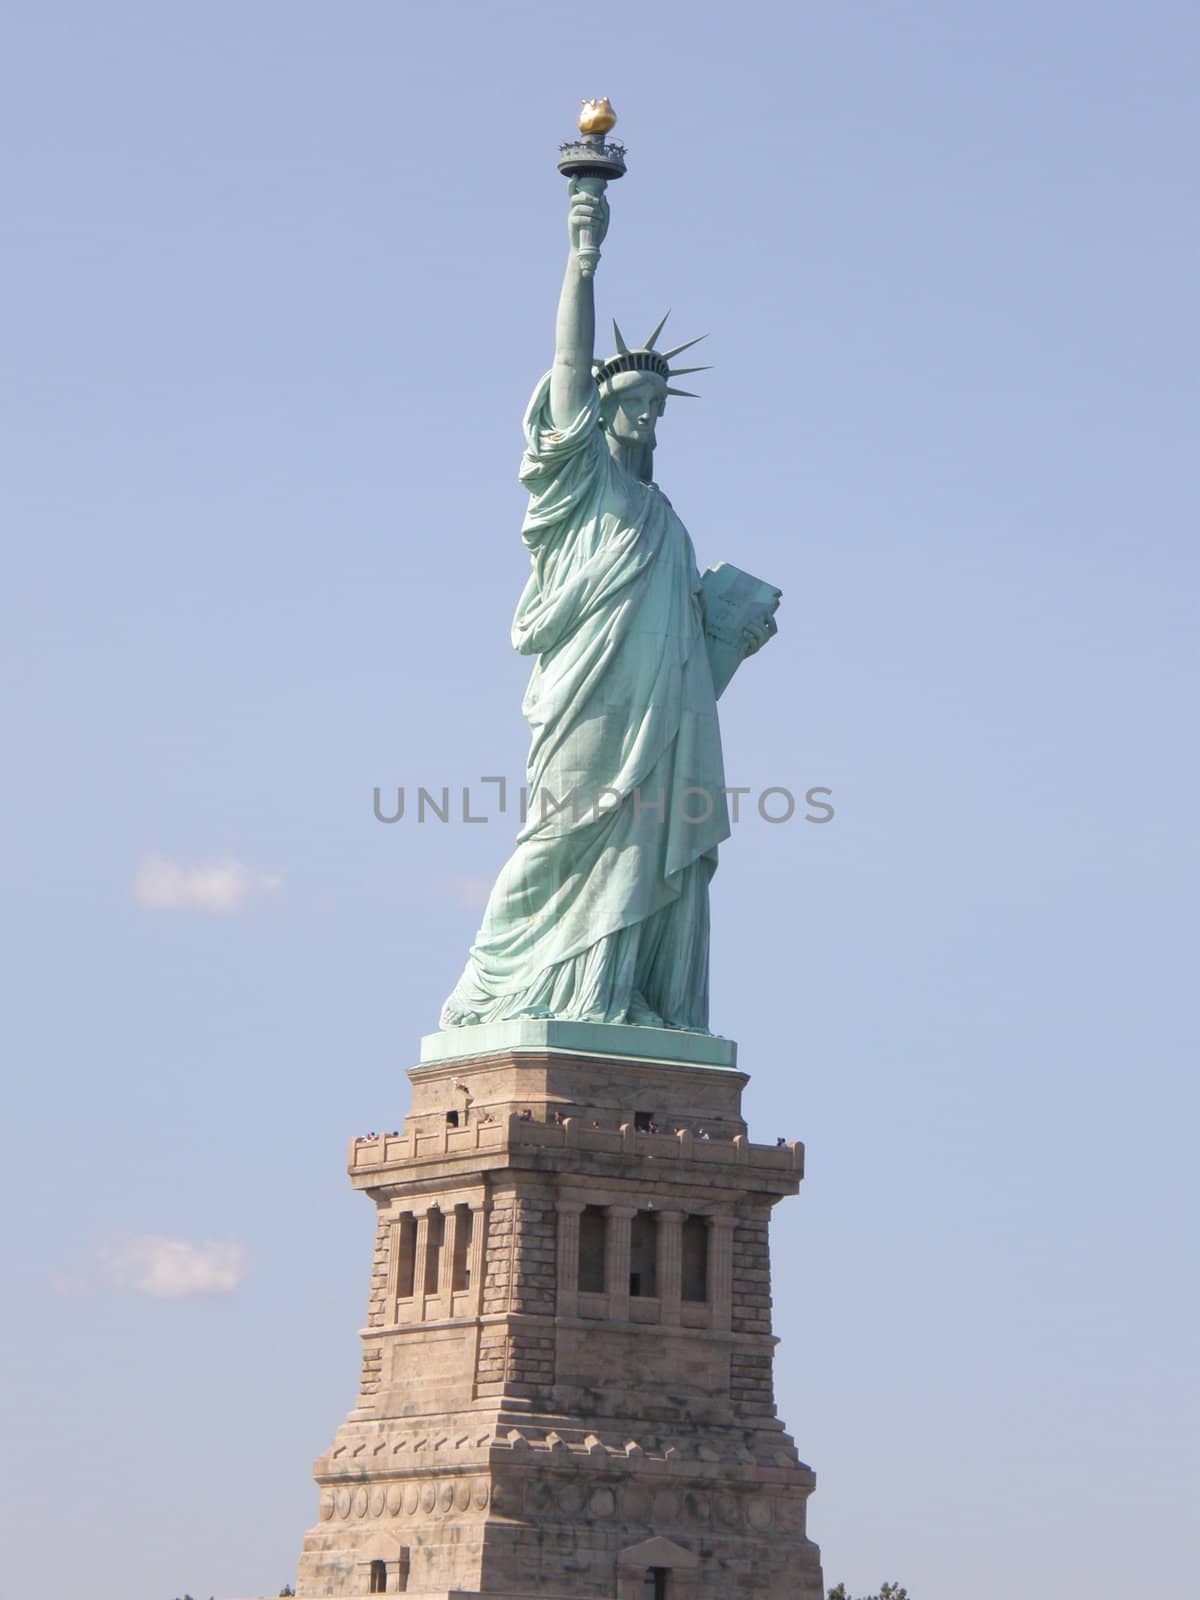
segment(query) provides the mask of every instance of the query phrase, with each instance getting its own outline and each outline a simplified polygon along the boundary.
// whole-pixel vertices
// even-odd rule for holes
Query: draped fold
[[[612,458],[599,425],[598,398],[593,395],[567,429],[553,429],[547,376],[535,390],[525,417],[526,448],[519,476],[531,495],[521,534],[533,566],[513,621],[515,649],[536,658],[522,708],[532,734],[527,766],[528,810],[513,853],[497,878],[464,971],[443,1011],[443,1027],[529,1014],[707,1027],[708,881],[729,830],[716,702],[703,636],[700,581],[690,537],[661,490],[636,480]]]

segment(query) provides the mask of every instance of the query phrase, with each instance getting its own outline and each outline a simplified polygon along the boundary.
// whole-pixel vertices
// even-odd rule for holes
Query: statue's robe
[[[517,608],[512,634],[516,649],[537,658],[522,708],[533,734],[527,769],[528,811],[513,854],[498,876],[466,967],[443,1012],[443,1027],[531,1015],[705,1029],[708,1018],[708,887],[719,843],[729,832],[716,701],[703,635],[700,580],[689,535],[658,486],[639,482],[612,458],[599,423],[598,397],[593,396],[566,430],[552,427],[548,377],[535,390],[525,420],[527,447],[519,474],[531,497],[522,532],[534,568]]]

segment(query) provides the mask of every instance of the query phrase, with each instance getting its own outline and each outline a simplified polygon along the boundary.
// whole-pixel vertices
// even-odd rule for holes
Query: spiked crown
[[[698,397],[690,392],[669,386],[673,377],[710,369],[705,366],[671,368],[669,361],[707,336],[699,336],[671,349],[661,352],[655,349],[655,343],[670,313],[668,312],[659,322],[641,347],[629,348],[615,320],[613,325],[616,353],[605,360],[596,362],[593,369],[597,385],[602,386],[619,374],[627,372],[650,372],[662,379],[667,385],[667,395]]]

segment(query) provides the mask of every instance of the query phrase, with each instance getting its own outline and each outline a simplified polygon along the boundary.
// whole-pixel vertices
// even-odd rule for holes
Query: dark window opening
[[[440,1263],[445,1230],[445,1220],[442,1212],[432,1208],[427,1214],[427,1229],[424,1286],[424,1293],[429,1294],[436,1294],[439,1284]]]
[[[687,1216],[683,1224],[682,1233],[682,1299],[686,1301],[703,1302],[708,1299],[708,1226],[705,1218],[697,1216]]]
[[[400,1217],[396,1241],[397,1257],[396,1292],[398,1298],[410,1298],[414,1292],[416,1229],[416,1219],[411,1213]]]
[[[460,1124],[460,1115],[457,1109],[451,1109],[446,1112],[445,1117],[447,1126],[457,1128]]]
[[[579,1240],[578,1287],[581,1292],[592,1293],[604,1293],[606,1288],[607,1215],[602,1207],[587,1206],[580,1215]]]
[[[636,1111],[634,1119],[635,1132],[649,1132],[654,1122],[654,1114],[649,1111]]]
[[[644,1600],[668,1600],[669,1592],[668,1587],[669,1569],[659,1568],[651,1568],[646,1571],[643,1587],[643,1594]]]
[[[632,1220],[630,1247],[630,1295],[636,1297],[654,1297],[657,1293],[656,1255],[657,1251],[657,1230],[655,1213],[648,1211],[638,1211]]]
[[[374,1594],[387,1592],[387,1575],[386,1562],[381,1559],[371,1560],[370,1569],[369,1592]]]
[[[454,1245],[452,1271],[452,1292],[466,1291],[470,1286],[470,1255],[474,1223],[474,1215],[469,1206],[460,1203],[455,1209]]]

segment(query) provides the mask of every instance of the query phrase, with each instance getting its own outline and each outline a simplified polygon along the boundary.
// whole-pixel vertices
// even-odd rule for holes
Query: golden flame
[[[617,117],[608,98],[604,97],[599,99],[584,99],[578,119],[579,130],[585,134],[605,134],[615,126]]]

